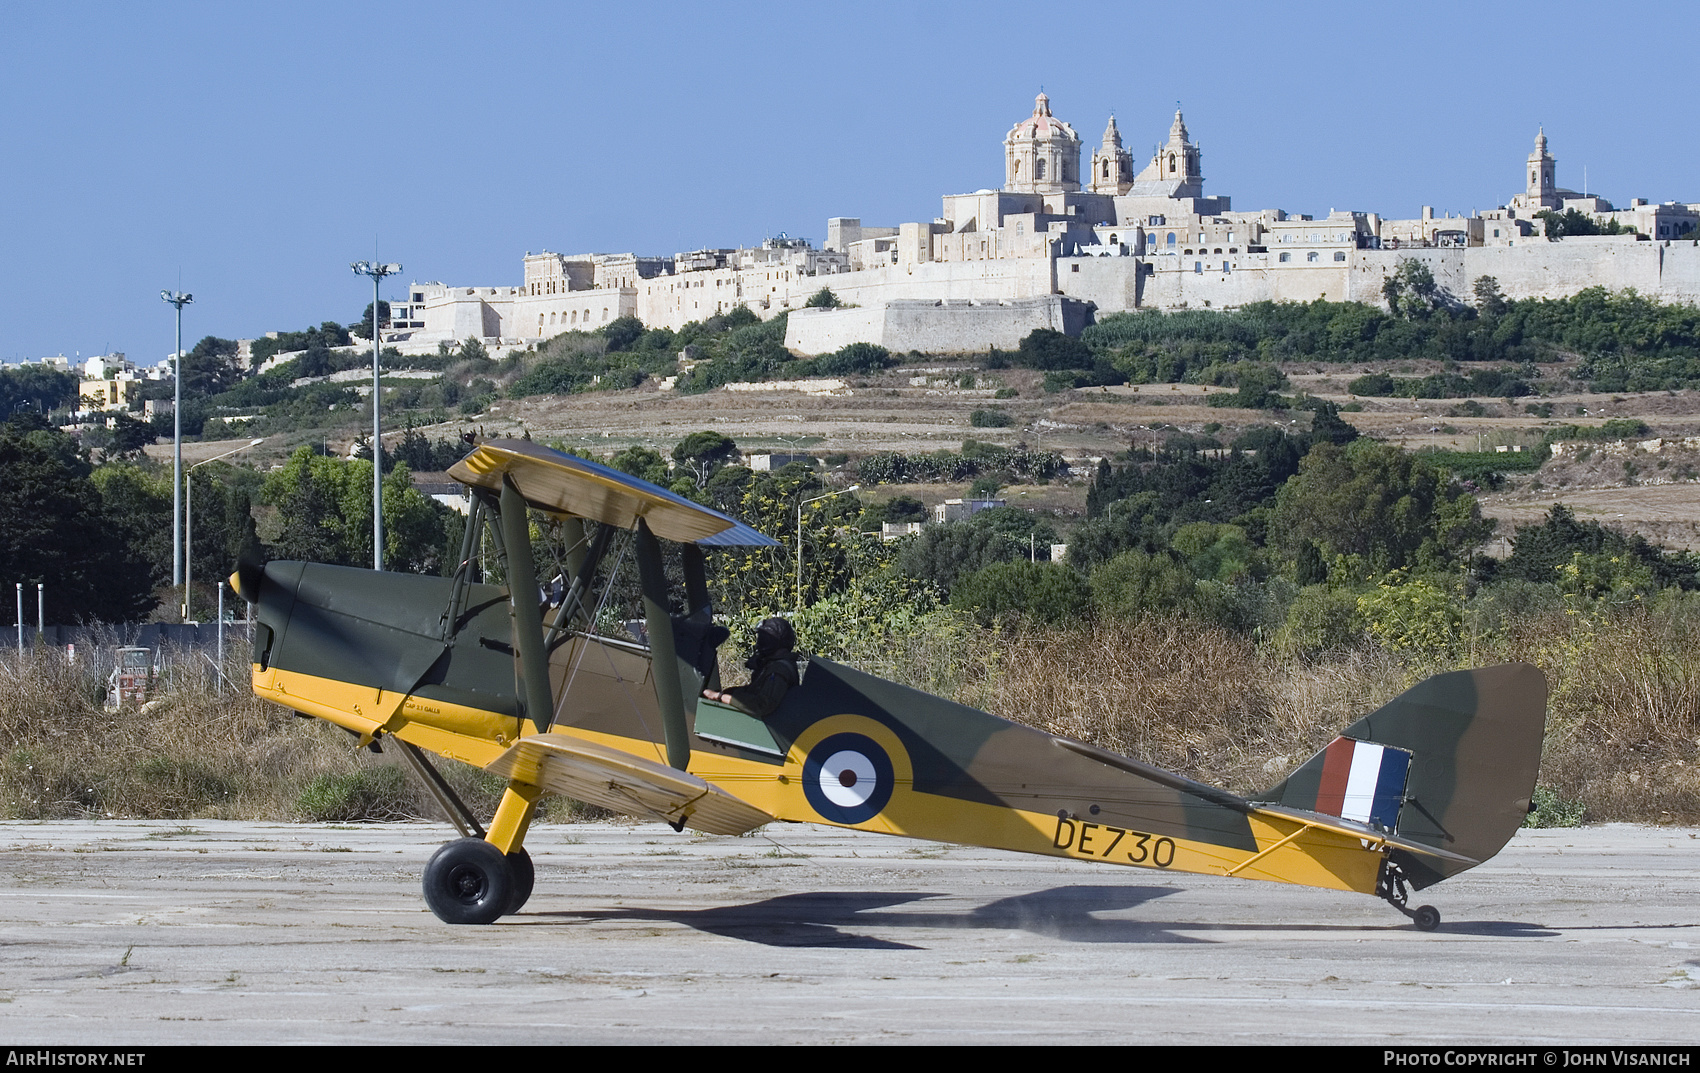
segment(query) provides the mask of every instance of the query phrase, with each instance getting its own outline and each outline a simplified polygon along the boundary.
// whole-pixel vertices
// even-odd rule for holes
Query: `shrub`
[[[972,613],[983,626],[1013,615],[1033,621],[1055,625],[1082,621],[1090,614],[1092,603],[1092,589],[1077,572],[1064,564],[1014,561],[995,564],[961,577],[951,590],[951,607]]]
[[[1537,786],[1532,796],[1531,810],[1522,824],[1526,828],[1556,828],[1577,827],[1582,825],[1586,810],[1581,802],[1565,799],[1550,787]]]
[[[986,428],[999,428],[1012,426],[1014,422],[1012,417],[1006,411],[989,409],[975,409],[970,416],[970,423],[973,427]]]
[[[859,342],[848,344],[833,353],[793,363],[788,371],[789,375],[804,376],[837,376],[869,372],[890,367],[896,364],[887,349],[876,344]]]
[[[1020,341],[1016,358],[1017,364],[1042,371],[1057,371],[1092,368],[1097,358],[1090,347],[1079,339],[1052,329],[1036,329]]]
[[[387,766],[365,767],[346,772],[321,774],[308,783],[297,799],[297,807],[304,817],[315,822],[377,822],[415,818],[416,814],[404,773],[399,767]]]

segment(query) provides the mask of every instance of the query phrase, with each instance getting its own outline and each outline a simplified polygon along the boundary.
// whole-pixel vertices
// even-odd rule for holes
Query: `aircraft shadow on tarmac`
[[[671,922],[724,937],[778,947],[904,950],[918,946],[865,934],[869,929],[967,929],[1018,930],[1074,942],[1107,943],[1209,943],[1215,940],[1181,932],[1377,932],[1411,927],[1400,922],[1369,926],[1310,923],[1211,923],[1207,921],[1157,921],[1102,917],[1095,914],[1137,908],[1176,891],[1170,888],[1095,885],[1057,887],[996,900],[963,912],[933,912],[893,909],[942,895],[923,892],[817,892],[785,895],[750,903],[699,910],[640,908],[526,914],[534,918],[595,922]],[[1558,934],[1533,925],[1510,922],[1467,922],[1442,926],[1449,931],[1505,937],[1547,937]]]

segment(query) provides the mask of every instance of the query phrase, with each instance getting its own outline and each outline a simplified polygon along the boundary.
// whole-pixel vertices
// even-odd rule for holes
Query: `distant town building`
[[[1005,506],[1007,501],[1000,499],[949,499],[933,508],[933,519],[935,523],[942,523],[966,520],[984,510]]]
[[[759,453],[749,455],[747,459],[749,469],[756,472],[771,472],[776,471],[793,462],[799,462],[813,466],[814,460],[811,455],[800,453]]]
[[[1475,278],[1492,275],[1509,298],[1561,297],[1590,286],[1626,289],[1669,301],[1700,301],[1700,204],[1635,200],[1622,210],[1596,194],[1563,188],[1543,128],[1523,168],[1523,189],[1498,208],[1457,217],[1426,206],[1418,219],[1394,220],[1369,211],[1338,210],[1319,217],[1277,209],[1235,210],[1228,195],[1206,195],[1202,151],[1177,108],[1168,132],[1138,172],[1113,115],[1081,172],[1082,138],[1042,94],[1003,138],[1003,187],[943,196],[939,218],[887,226],[865,225],[860,217],[832,217],[822,247],[783,234],[752,248],[710,248],[652,257],[630,254],[525,254],[520,286],[478,288],[416,283],[393,313],[395,344],[414,351],[476,338],[493,345],[521,346],[635,315],[647,326],[674,328],[746,307],[764,319],[789,312],[785,345],[796,353],[824,353],[856,341],[902,350],[968,352],[1011,344],[1039,326],[1076,333],[1098,316],[1129,310],[1232,309],[1256,301],[1384,301],[1382,286],[1407,257],[1427,265],[1441,290],[1467,302]],[[1548,240],[1541,212],[1573,210],[1601,222],[1616,221],[1637,234]],[[824,286],[847,308],[805,308]]]

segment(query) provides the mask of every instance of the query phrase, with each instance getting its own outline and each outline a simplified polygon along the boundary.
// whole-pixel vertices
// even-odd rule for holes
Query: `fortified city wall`
[[[804,354],[830,353],[850,343],[869,342],[899,353],[915,350],[935,354],[982,352],[992,347],[1013,350],[1035,329],[1049,329],[1077,336],[1092,320],[1089,304],[1057,294],[1029,298],[997,300],[950,299],[918,300],[901,299],[874,306],[844,309],[800,309],[789,314],[785,343],[787,349]]]

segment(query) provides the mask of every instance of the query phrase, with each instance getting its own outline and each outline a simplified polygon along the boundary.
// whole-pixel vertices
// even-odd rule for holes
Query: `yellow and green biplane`
[[[1343,730],[1331,744],[1267,791],[1244,798],[1109,751],[1000,718],[816,657],[772,715],[760,720],[699,695],[718,684],[717,647],[727,636],[712,620],[704,548],[773,546],[775,541],[728,517],[626,474],[525,441],[484,439],[449,472],[471,490],[471,513],[458,571],[445,579],[282,560],[239,568],[231,584],[256,607],[252,686],[259,696],[350,730],[369,746],[396,745],[462,833],[437,851],[424,872],[425,901],[447,923],[488,923],[525,905],[535,876],[523,843],[540,796],[553,793],[704,833],[734,835],[774,822],[807,822],[1096,862],[1350,890],[1382,897],[1426,931],[1439,925],[1434,907],[1408,907],[1408,894],[1487,861],[1511,838],[1530,808],[1544,728],[1547,682],[1536,667],[1516,664],[1443,674],[1426,680]],[[641,584],[645,645],[596,633],[593,591],[632,554]],[[430,764],[427,752],[454,758],[507,779],[505,793],[486,829]],[[529,534],[529,510],[557,519],[573,533],[553,600],[540,589]],[[507,585],[481,583],[476,551],[487,532]],[[668,584],[668,556],[677,555],[682,593]]]

